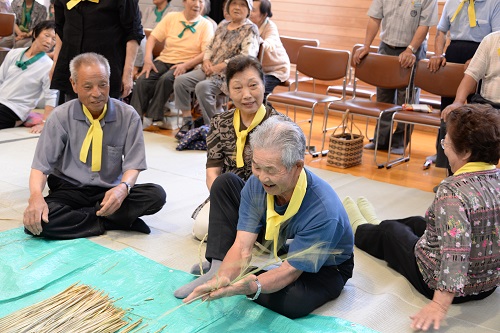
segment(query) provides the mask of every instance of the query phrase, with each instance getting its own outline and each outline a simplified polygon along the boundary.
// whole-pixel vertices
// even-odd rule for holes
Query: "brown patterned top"
[[[246,141],[243,154],[244,166],[237,169],[235,156],[236,148],[236,135],[233,124],[233,120],[235,109],[233,109],[216,115],[211,119],[209,132],[206,140],[207,144],[207,159],[206,168],[215,167],[222,167],[222,173],[233,172],[244,180],[246,180],[252,175],[251,164],[251,152],[248,136]],[[271,116],[276,115],[280,116],[289,121],[292,121],[288,117],[278,112],[270,106],[266,106],[266,114],[263,121]],[[241,123],[241,131],[247,128]],[[249,136],[255,129],[255,128],[250,131]]]

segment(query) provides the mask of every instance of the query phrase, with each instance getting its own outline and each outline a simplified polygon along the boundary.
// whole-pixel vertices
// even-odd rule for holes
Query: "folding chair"
[[[152,52],[153,54],[153,58],[155,58],[159,56],[161,52],[164,48],[164,42],[159,42],[158,40],[155,44],[155,45]],[[150,35],[152,31],[152,29],[144,29],[144,31],[146,38],[147,39]]]
[[[365,98],[357,97],[356,93],[357,89],[358,81],[381,88],[392,89],[408,89],[412,68],[401,68],[398,57],[374,53],[370,53],[362,59],[361,63],[356,65],[351,61],[351,65],[355,68],[353,86],[353,98],[334,101],[329,106],[328,111],[337,112],[348,112],[353,119],[354,115],[377,119],[377,134],[379,129],[381,116],[386,112],[394,112],[402,107],[396,104],[379,102]],[[375,137],[375,142],[374,159],[378,168],[383,168],[385,164],[379,164],[377,161],[378,137]],[[328,129],[326,127],[328,119],[326,112],[325,120],[324,135]]]
[[[327,89],[327,94],[331,94],[335,96],[342,96],[345,90],[346,96],[353,96],[354,91],[353,87],[354,73],[354,67],[349,65],[349,71],[348,82],[344,90],[343,85],[339,85],[329,86]],[[356,96],[359,97],[374,100],[376,93],[376,87],[360,87],[358,86],[356,90]],[[353,57],[356,51],[364,45],[362,44],[355,44],[351,53],[351,57]],[[370,46],[370,52],[377,53],[379,47],[375,46]],[[352,61],[350,58],[350,64]]]
[[[320,156],[311,146],[311,140],[315,108],[317,104],[324,104],[324,113],[327,114],[328,104],[340,98],[331,95],[312,93],[299,90],[299,86],[302,81],[298,80],[299,73],[311,78],[326,81],[338,80],[343,78],[345,84],[347,79],[348,71],[348,66],[350,55],[350,51],[345,51],[307,46],[300,47],[297,62],[297,69],[295,74],[297,83],[294,91],[272,94],[268,95],[268,102],[275,103],[306,109],[311,109],[310,126],[307,145],[308,145],[308,152],[314,157]],[[321,149],[321,154],[326,155],[327,151],[323,151],[325,141],[324,136]]]
[[[415,89],[419,88],[441,97],[454,97],[464,75],[464,69],[463,64],[451,63],[447,63],[446,66],[440,68],[437,72],[433,73],[427,68],[429,60],[423,59],[416,64],[416,69],[414,79],[414,83]],[[392,143],[392,133],[394,122],[399,122],[412,125],[419,125],[436,128],[439,128],[441,123],[439,110],[431,113],[425,113],[412,111],[400,110],[393,114],[392,118],[389,145]],[[390,159],[390,150],[387,159],[386,168],[388,169],[395,165],[409,161],[411,152],[411,136],[409,136],[408,155],[404,154],[403,156],[392,161]],[[404,132],[405,141],[407,135],[405,126],[405,134]]]
[[[280,39],[286,51],[290,61],[290,65],[297,65],[299,51],[302,46],[306,46],[319,47],[319,40],[315,39],[300,38],[284,36],[280,36]],[[294,85],[298,84],[299,81],[312,81],[312,79],[308,77],[300,77],[292,74],[289,79],[279,84],[280,86],[284,86],[288,88],[288,91],[290,91]]]
[[[0,37],[9,37],[14,36],[15,19],[15,14],[11,13],[0,13]],[[15,42],[13,38],[12,47],[0,47],[0,64],[2,63],[6,55],[11,49],[14,45]]]

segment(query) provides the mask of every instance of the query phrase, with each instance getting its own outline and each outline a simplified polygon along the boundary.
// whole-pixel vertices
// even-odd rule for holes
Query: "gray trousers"
[[[377,87],[377,102],[382,102],[400,105],[404,104],[406,99],[406,89],[386,89]],[[374,137],[378,137],[378,149],[388,149],[392,113],[387,113],[381,117],[379,132],[375,132]],[[393,135],[392,147],[397,148],[407,144],[411,133],[412,126],[406,125],[408,128],[406,142],[403,144],[404,136],[404,131],[405,125],[398,123]],[[392,48],[382,42],[380,44],[378,53],[387,55],[398,56],[406,49],[405,47],[397,48]],[[410,83],[410,95],[407,100],[411,103],[419,103],[419,98],[420,90],[415,91],[412,80]],[[427,43],[424,41],[415,54],[417,61],[426,57]]]
[[[193,91],[194,91],[198,100],[203,116],[205,124],[209,124],[211,118],[217,113],[217,96],[221,94],[222,92],[218,85],[211,80],[207,79],[205,73],[200,69],[196,69],[177,77],[174,83],[175,101],[175,108],[181,110],[186,111],[191,109],[192,95]]]
[[[132,96],[130,104],[134,107],[141,117],[145,116],[154,120],[159,120],[163,119],[164,113],[164,106],[169,99],[173,91],[174,79],[174,69],[170,68],[175,65],[161,62],[157,60],[154,64],[158,71],[158,73],[151,71],[147,79],[145,73],[137,79]]]

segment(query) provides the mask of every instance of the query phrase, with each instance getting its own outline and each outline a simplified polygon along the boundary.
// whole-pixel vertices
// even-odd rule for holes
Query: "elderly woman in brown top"
[[[262,65],[265,75],[265,96],[271,93],[275,87],[289,78],[290,72],[290,61],[285,49],[281,42],[277,26],[269,19],[272,17],[271,4],[270,0],[255,0],[253,8],[250,17],[251,21],[258,26],[261,40],[264,50]]]
[[[226,71],[226,78],[230,96],[236,108],[216,115],[210,120],[210,129],[206,140],[207,144],[206,184],[209,191],[215,179],[222,173],[233,172],[245,181],[252,175],[251,152],[247,139],[254,129],[271,116],[278,115],[288,120],[288,118],[269,106],[264,106],[264,74],[260,63],[255,57],[239,56],[234,58],[228,63]],[[197,238],[202,239],[207,231],[208,221],[203,219],[196,219],[193,233]]]

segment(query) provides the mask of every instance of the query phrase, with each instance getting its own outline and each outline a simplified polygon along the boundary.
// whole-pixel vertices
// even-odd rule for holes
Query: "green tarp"
[[[353,332],[372,333],[372,330],[339,318],[312,315],[296,320],[291,320],[249,301],[244,297],[233,297],[204,303],[198,302],[177,308],[183,303],[173,296],[173,291],[182,285],[192,280],[192,275],[166,267],[140,255],[130,249],[115,252],[85,239],[65,241],[50,241],[25,235],[21,228],[0,233],[0,318],[18,310],[51,297],[77,282],[91,286],[95,289],[102,290],[117,300],[115,305],[128,310],[130,320],[135,321],[143,317],[142,325],[148,324],[141,332],[154,332],[165,326],[162,332],[295,332]]]

